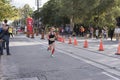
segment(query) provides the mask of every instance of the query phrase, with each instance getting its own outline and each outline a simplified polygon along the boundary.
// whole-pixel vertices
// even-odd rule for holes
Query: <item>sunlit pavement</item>
[[[84,40],[83,38],[77,38],[78,42],[78,46],[74,46],[73,44],[68,44],[68,39],[66,39],[65,43],[57,42],[56,43],[56,51],[54,57],[51,58],[50,56],[50,52],[47,51],[47,40],[41,40],[39,36],[32,39],[28,38],[23,35],[21,36],[16,36],[12,39],[10,41],[10,51],[12,55],[11,56],[7,56],[5,53],[1,58],[2,74],[2,79],[5,80],[7,79],[12,80],[120,80],[120,57],[119,55],[115,55],[115,53],[117,50],[118,43],[117,41],[103,40],[104,47],[104,51],[98,51],[99,47],[99,41],[101,40],[92,39],[88,39],[89,46],[87,47],[89,48],[83,48],[83,44]]]

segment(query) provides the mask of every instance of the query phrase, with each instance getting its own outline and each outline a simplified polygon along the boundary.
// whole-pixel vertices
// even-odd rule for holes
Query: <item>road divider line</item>
[[[104,74],[114,79],[115,80],[120,80],[120,79],[114,76],[113,76],[106,72],[101,72]]]

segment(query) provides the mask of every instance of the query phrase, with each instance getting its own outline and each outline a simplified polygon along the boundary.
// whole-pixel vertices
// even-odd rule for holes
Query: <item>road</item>
[[[17,36],[16,36],[12,39],[10,39],[10,51],[12,55],[11,56],[7,56],[5,53],[2,57],[1,55],[1,61],[2,79],[4,80],[8,80],[6,79],[13,80],[120,80],[120,56],[118,55],[114,55],[117,45],[118,42],[114,41],[113,42],[105,40],[104,41],[103,43],[105,44],[105,51],[100,52],[99,50],[98,52],[99,40],[88,40],[89,44],[89,48],[85,49],[83,46],[84,39],[79,39],[79,45],[77,46],[72,45],[74,44],[67,44],[67,41],[66,43],[56,42],[56,50],[54,56],[55,57],[50,57],[50,53],[51,52],[47,51],[47,40],[41,40],[40,37],[36,37],[35,39],[31,39],[26,37],[23,35],[19,35]]]

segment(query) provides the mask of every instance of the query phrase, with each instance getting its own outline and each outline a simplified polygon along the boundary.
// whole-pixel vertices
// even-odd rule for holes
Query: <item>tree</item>
[[[27,4],[26,4],[21,8],[15,9],[16,13],[16,17],[12,19],[14,20],[13,24],[14,22],[14,26],[16,26],[25,27],[26,23],[26,19],[29,15],[30,16],[32,17],[33,11],[31,7]]]
[[[69,19],[68,21],[71,25],[73,28],[74,24],[79,24],[81,23],[85,25],[86,26],[90,26],[88,25],[92,24],[96,26],[102,26],[109,25],[107,26],[115,25],[115,18],[119,16],[120,16],[119,11],[120,13],[120,0],[49,0],[41,9],[37,16],[40,16],[42,18],[42,22],[46,24],[56,24],[57,20],[59,23],[63,23],[61,22],[64,21],[64,18]]]
[[[47,21],[49,23],[47,24],[52,24],[52,25],[56,24],[59,17],[58,13],[59,11],[59,5],[58,0],[51,0],[47,2],[43,7],[40,12],[41,17],[44,24],[45,22],[45,25]]]
[[[19,8],[19,20],[21,21],[22,25],[26,25],[26,19],[29,15],[30,16],[32,17],[33,11],[31,7],[27,4],[26,4],[21,8]]]
[[[14,17],[15,17],[16,14],[17,16],[17,10],[13,5],[12,7],[9,1],[10,0],[0,0],[0,21],[6,18],[6,19],[10,19]]]

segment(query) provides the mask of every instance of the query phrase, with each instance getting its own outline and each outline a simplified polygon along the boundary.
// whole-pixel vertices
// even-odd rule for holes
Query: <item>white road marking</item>
[[[107,73],[108,72],[101,72],[104,74],[114,79],[115,80],[120,80],[120,79]]]
[[[26,78],[14,79],[12,80],[38,80],[38,78],[36,77],[32,77],[34,78]]]

